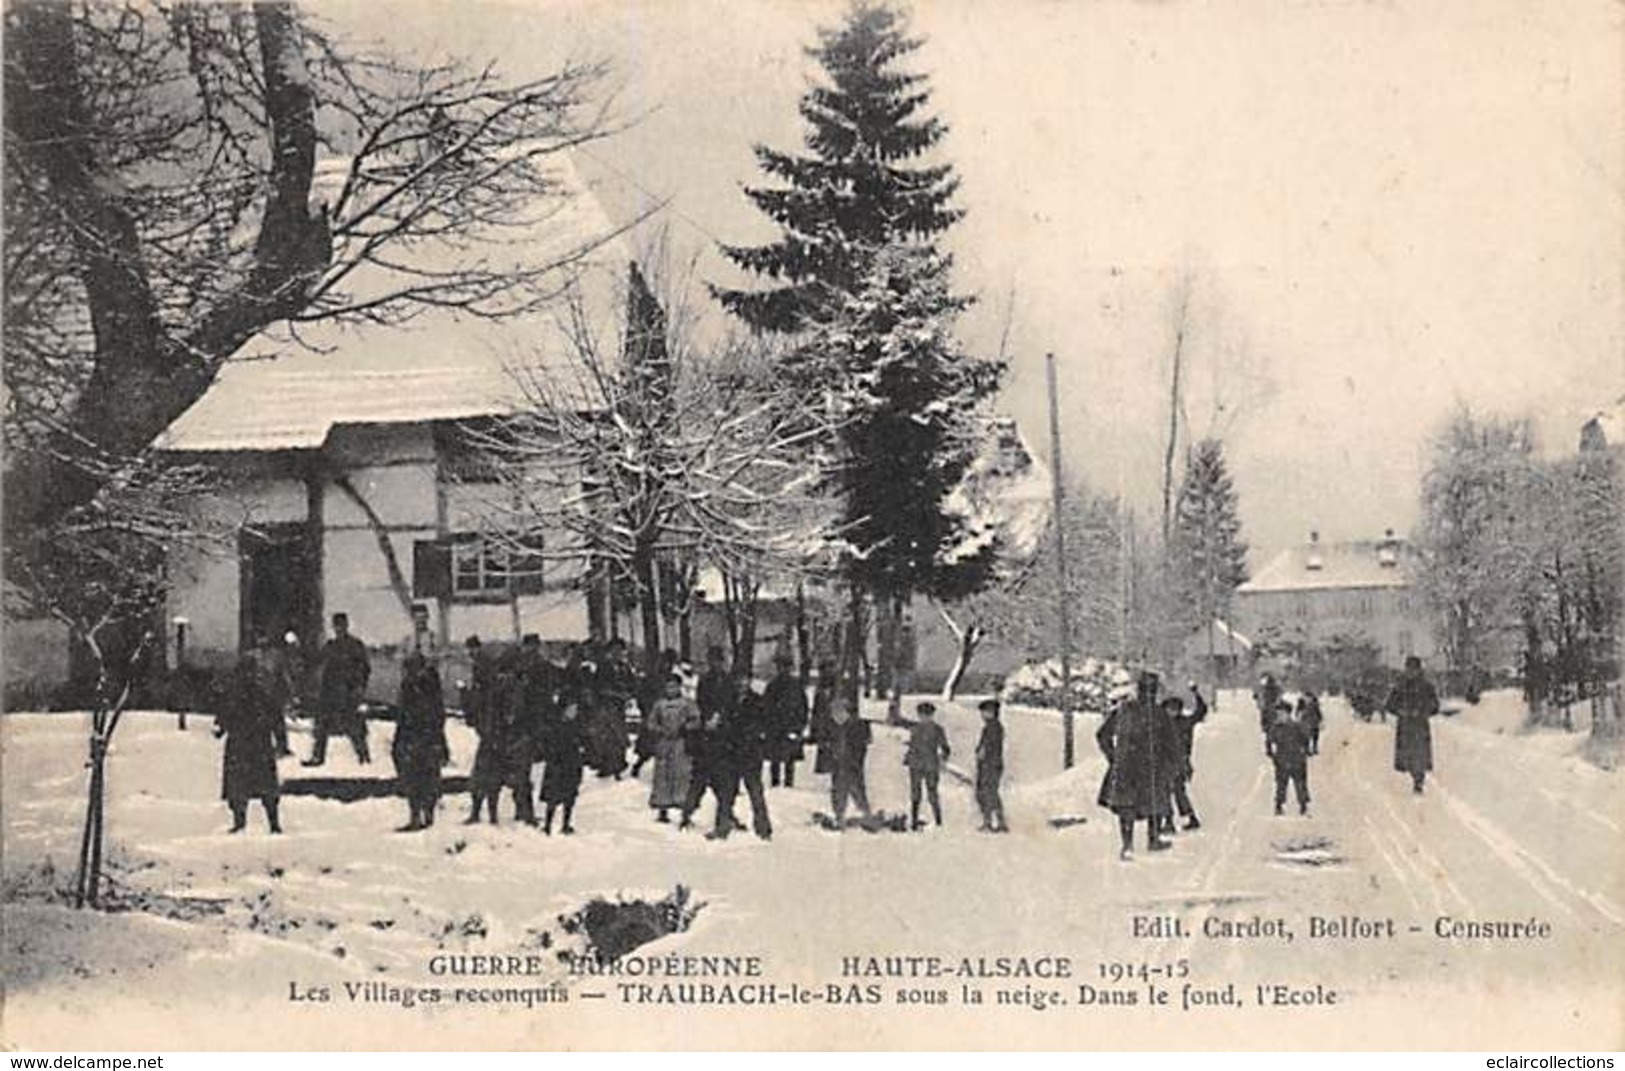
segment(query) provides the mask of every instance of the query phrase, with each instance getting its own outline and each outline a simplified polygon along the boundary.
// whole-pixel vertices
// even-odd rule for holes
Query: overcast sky
[[[982,298],[963,335],[974,349],[995,351],[1008,315],[1011,378],[1002,403],[1046,452],[1043,353],[1058,355],[1067,469],[1155,512],[1176,313],[1186,293],[1187,427],[1224,434],[1255,553],[1280,547],[1316,528],[1334,539],[1412,526],[1427,433],[1457,405],[1534,415],[1552,451],[1569,451],[1585,416],[1625,393],[1624,6],[1614,3],[1071,2],[925,0],[912,5],[914,28],[928,39],[913,64],[931,76],[936,110],[952,127],[940,153],[958,168],[967,218],[951,235],[963,288]],[[760,242],[773,234],[738,191],[758,177],[750,145],[799,148],[797,100],[813,71],[801,49],[842,13],[843,3],[759,2],[392,3],[352,1],[320,6],[333,21],[400,50],[496,59],[516,76],[541,72],[565,54],[606,56],[615,66],[622,114],[642,117],[631,130],[591,150],[607,207],[623,214],[649,196],[669,198],[673,241],[701,252],[705,277],[739,283],[714,253],[714,240]]]

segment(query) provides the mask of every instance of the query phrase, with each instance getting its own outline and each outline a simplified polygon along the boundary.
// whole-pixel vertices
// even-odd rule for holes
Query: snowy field
[[[595,897],[661,897],[681,883],[703,904],[693,926],[638,951],[760,954],[777,980],[836,981],[843,957],[868,953],[1068,954],[1093,973],[1100,962],[1187,959],[1209,983],[1326,980],[1359,1014],[1324,1008],[1325,1045],[1360,1046],[1359,1019],[1378,1012],[1414,1024],[1417,1046],[1622,1042],[1618,952],[1625,934],[1621,779],[1580,759],[1581,733],[1523,732],[1515,697],[1501,692],[1436,724],[1437,775],[1422,799],[1388,769],[1391,729],[1357,722],[1335,700],[1312,782],[1316,802],[1310,818],[1274,819],[1251,703],[1228,693],[1198,735],[1194,795],[1206,825],[1163,855],[1118,863],[1114,821],[1093,804],[1102,769],[1091,715],[1077,717],[1078,769],[1060,770],[1061,721],[1051,711],[1009,710],[1006,805],[1013,835],[981,835],[968,784],[944,777],[947,828],[915,834],[823,831],[812,816],[828,809],[826,781],[802,764],[796,789],[768,789],[776,833],[770,844],[742,832],[722,843],[653,822],[644,781],[586,779],[573,838],[516,825],[504,799],[501,826],[463,826],[467,795],[446,796],[432,831],[401,835],[405,803],[388,796],[345,802],[309,794],[312,778],[388,778],[388,725],[372,725],[373,767],[359,767],[342,739],[320,771],[283,759],[285,836],[270,836],[256,807],[246,833],[228,836],[212,722],[194,715],[183,732],[173,714],[135,713],[124,719],[110,760],[109,841],[114,913],[75,912],[50,900],[48,886],[70,884],[84,802],[84,717],[18,714],[4,718],[5,1037],[24,1046],[156,1045],[184,1049],[189,1039],[164,1032],[179,1010],[207,1006],[225,1045],[331,1046],[393,1030],[421,1045],[560,1045],[609,1021],[641,1024],[626,1044],[730,1045],[715,1030],[756,1029],[742,1011],[626,1008],[611,1000],[575,999],[566,1007],[404,1010],[392,1004],[314,1007],[289,990],[369,980],[420,986],[438,953],[536,954],[578,999],[590,980],[568,977],[556,953],[574,947],[559,920]],[[1197,930],[1208,915],[1360,912],[1431,927],[1437,917],[1548,919],[1554,936],[1539,943],[1487,946],[1419,939],[1389,946],[1213,943],[1190,937],[1151,945],[1128,932],[1135,914],[1172,913]],[[1135,1047],[1211,1043],[1273,1047],[1255,1015],[1192,1014],[1155,1035],[1122,1031],[1139,1013],[1034,1012],[1023,1007],[953,1020],[964,1044]],[[784,1045],[843,1046],[878,1042],[903,1021],[913,1035],[953,1009],[840,1009],[838,1035],[824,1016],[786,1016],[775,1038]],[[878,725],[868,768],[872,803],[894,814],[908,807],[901,732]],[[977,715],[966,705],[944,713],[958,770],[972,767]],[[452,775],[468,770],[474,739],[454,722]],[[1416,995],[1453,1001],[1452,1020],[1419,1014]],[[1495,1021],[1469,1012],[1476,1000],[1507,1007]]]

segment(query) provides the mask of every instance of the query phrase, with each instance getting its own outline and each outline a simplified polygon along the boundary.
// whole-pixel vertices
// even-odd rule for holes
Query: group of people
[[[1112,705],[1096,734],[1097,744],[1109,763],[1097,795],[1097,803],[1117,815],[1120,840],[1120,859],[1132,860],[1135,824],[1144,821],[1146,850],[1163,852],[1172,846],[1168,837],[1176,831],[1175,814],[1184,819],[1184,830],[1193,831],[1202,827],[1187,790],[1195,772],[1192,760],[1195,729],[1206,717],[1209,708],[1196,683],[1189,684],[1190,705],[1179,695],[1162,695],[1159,674],[1145,670],[1136,679],[1133,692]]]
[[[773,676],[759,692],[745,673],[730,671],[721,648],[712,648],[690,699],[674,652],[663,652],[657,673],[645,679],[632,667],[624,641],[572,646],[562,666],[548,658],[535,634],[495,655],[475,636],[465,641],[471,677],[463,696],[464,716],[478,738],[470,783],[469,824],[498,820],[498,802],[506,789],[518,821],[571,835],[585,770],[618,780],[627,771],[631,716],[641,711],[631,775],[653,763],[649,805],[658,821],[690,829],[708,794],[715,803],[709,838],[724,839],[743,826],[734,809],[741,792],[749,799],[752,832],[766,841],[774,834],[766,788],[793,785],[809,743],[817,749],[813,772],[830,776],[831,829],[845,829],[849,810],[871,817],[866,768],[874,730],[848,700],[838,700],[834,664],[820,663],[811,703],[787,653],[775,656]],[[294,642],[243,658],[225,684],[214,733],[225,738],[222,787],[236,833],[245,828],[250,801],[261,801],[271,832],[281,832],[276,757],[289,754],[285,714],[301,707],[305,677],[314,685],[313,750],[303,766],[322,766],[331,736],[346,736],[361,764],[370,762],[363,698],[372,672],[366,649],[340,612],[314,666],[305,667]],[[1159,675],[1147,670],[1109,710],[1095,737],[1108,765],[1096,799],[1118,818],[1121,858],[1133,858],[1135,825],[1144,821],[1147,851],[1167,850],[1179,817],[1186,832],[1202,827],[1189,795],[1195,729],[1208,716],[1208,702],[1193,682],[1186,697],[1162,694]],[[446,695],[424,621],[417,621],[404,645],[391,757],[409,814],[403,832],[433,825],[449,756]],[[1302,815],[1310,810],[1308,760],[1318,754],[1323,717],[1318,695],[1306,690],[1292,703],[1268,673],[1254,692],[1265,753],[1275,770],[1274,812],[1281,815],[1290,789]],[[1437,694],[1413,656],[1383,706],[1396,716],[1394,768],[1409,775],[1419,795],[1433,763],[1429,720],[1441,709]],[[910,829],[923,829],[922,804],[941,827],[940,778],[953,750],[932,703],[919,703],[902,760],[909,774]],[[1000,790],[1004,766],[1004,731],[997,699],[979,704],[983,725],[976,749],[975,795],[985,832],[1008,832]]]
[[[845,702],[836,702],[836,667],[823,662],[811,703],[787,653],[774,657],[774,674],[760,692],[745,674],[730,671],[721,648],[712,648],[690,699],[675,652],[663,652],[657,674],[646,680],[631,667],[625,642],[573,645],[562,666],[546,656],[538,637],[527,634],[517,646],[494,654],[475,636],[465,642],[470,675],[462,697],[464,717],[477,738],[466,823],[497,822],[499,799],[508,792],[517,821],[568,834],[575,833],[575,809],[586,769],[617,780],[631,767],[633,777],[653,763],[649,806],[663,824],[677,811],[680,828],[691,828],[708,794],[716,807],[708,836],[721,839],[742,827],[734,806],[741,792],[749,799],[751,830],[764,840],[774,831],[766,788],[794,785],[809,743],[817,749],[813,772],[829,775],[833,828],[844,829],[849,810],[871,816],[866,773],[873,727]],[[272,832],[281,832],[276,757],[288,755],[286,715],[304,710],[306,683],[312,692],[313,750],[302,766],[322,766],[331,736],[348,738],[359,763],[371,761],[363,699],[372,673],[366,649],[340,612],[313,665],[306,665],[293,638],[240,659],[219,705],[215,733],[225,738],[222,793],[233,815],[232,833],[244,829],[250,801],[261,800]],[[447,697],[426,615],[414,614],[414,631],[404,643],[390,755],[409,814],[401,832],[425,829],[434,823],[450,751],[446,737]],[[909,769],[912,827],[920,830],[922,802],[942,825],[939,781],[951,747],[929,703],[918,706],[903,764]],[[999,790],[1003,764],[1003,732],[996,700],[983,703],[984,729],[977,748],[977,797],[986,831],[1007,830]],[[641,711],[634,749],[628,722]]]

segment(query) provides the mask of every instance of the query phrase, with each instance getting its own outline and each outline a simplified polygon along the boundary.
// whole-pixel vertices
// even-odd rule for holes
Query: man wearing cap
[[[1000,719],[1001,707],[1000,700],[989,698],[977,705],[983,719],[983,729],[976,748],[976,767],[975,794],[983,819],[981,832],[1008,833],[1009,829],[1005,818],[1000,790],[1004,765],[1004,727]]]
[[[315,721],[313,754],[303,765],[311,767],[325,764],[329,735],[339,733],[348,737],[361,764],[370,764],[366,725],[360,707],[370,675],[370,664],[365,645],[350,633],[348,615],[340,611],[332,616],[333,637],[323,646],[320,659],[319,701]]]
[[[916,708],[917,719],[911,727],[904,760],[910,780],[911,828],[916,831],[923,828],[920,813],[922,792],[928,800],[936,826],[940,828],[943,824],[939,787],[942,764],[950,757],[951,751],[945,732],[935,718],[935,706],[928,702],[920,702]]]

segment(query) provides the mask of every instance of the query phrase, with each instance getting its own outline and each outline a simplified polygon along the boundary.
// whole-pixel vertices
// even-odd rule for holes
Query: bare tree
[[[558,296],[560,272],[604,236],[591,234],[551,249],[512,242],[567,205],[570,191],[552,162],[571,147],[606,133],[602,65],[569,63],[544,78],[508,83],[494,71],[447,64],[427,67],[353,49],[288,3],[151,5],[129,2],[81,5],[25,0],[5,12],[5,331],[9,453],[5,517],[7,534],[33,531],[93,499],[104,478],[96,456],[135,457],[212,383],[223,362],[272,325],[330,320],[354,324],[399,324],[428,309],[452,308],[469,317],[501,318],[531,312]]]
[[[490,427],[464,432],[486,459],[498,485],[484,496],[486,538],[590,571],[602,570],[632,586],[639,611],[650,670],[659,651],[658,572],[660,562],[703,563],[736,580],[758,584],[768,575],[797,575],[813,569],[829,523],[821,476],[822,452],[832,433],[819,413],[775,375],[773,356],[759,339],[733,339],[712,348],[693,347],[685,333],[674,334],[641,271],[634,266],[630,275],[627,326],[618,347],[608,344],[579,299],[568,302],[570,353],[564,367],[514,369],[523,399],[518,412]]]
[[[149,675],[145,667],[158,649],[157,620],[171,578],[172,552],[183,549],[209,553],[226,546],[237,525],[197,506],[213,484],[212,474],[203,468],[175,465],[146,453],[129,461],[85,451],[104,487],[91,503],[62,515],[54,525],[33,535],[32,544],[16,557],[17,568],[6,575],[5,594],[7,614],[50,617],[62,623],[90,667],[87,801],[76,880],[75,905],[98,905],[100,894],[105,826],[105,793],[108,750],[127,704]]]

